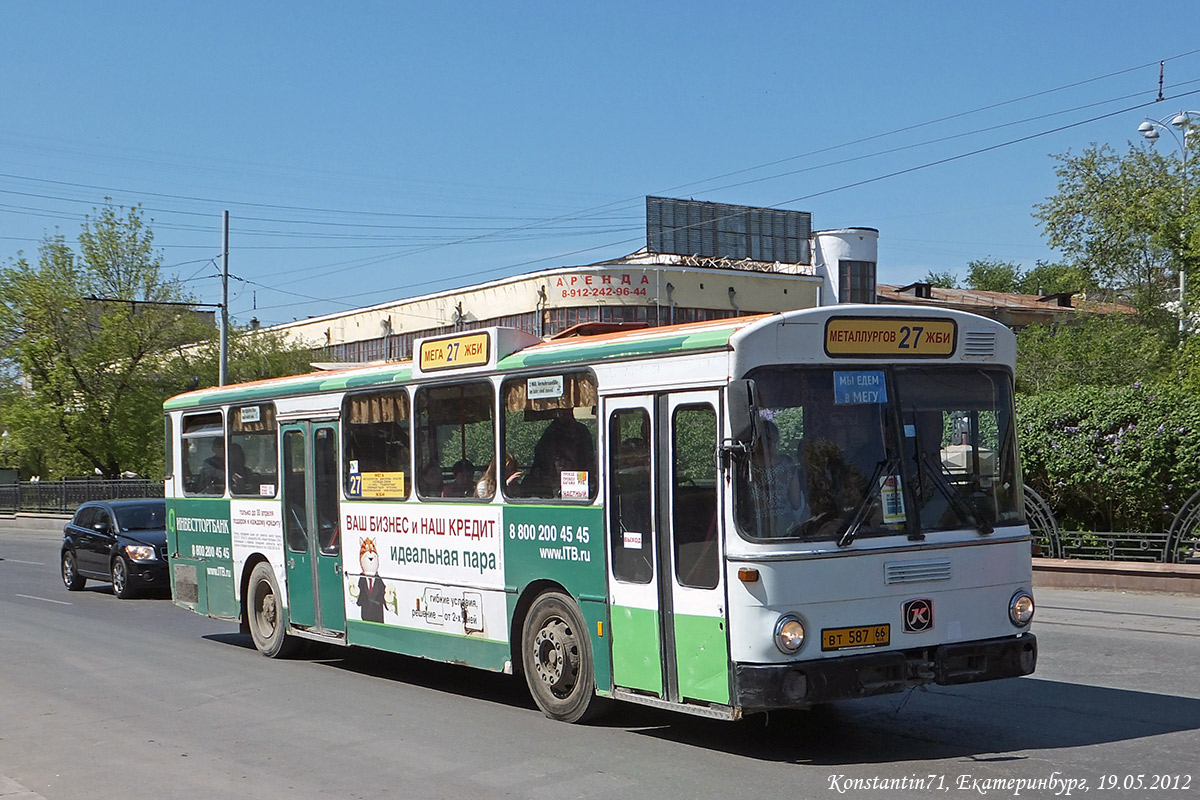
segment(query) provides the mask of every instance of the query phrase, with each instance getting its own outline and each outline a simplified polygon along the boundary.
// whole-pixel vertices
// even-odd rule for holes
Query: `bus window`
[[[414,400],[416,442],[417,494],[424,499],[445,498],[475,498],[478,483],[495,454],[492,384],[479,382],[419,388]]]
[[[998,525],[1020,524],[1023,520],[1023,497],[1021,481],[1017,474],[1010,379],[1005,371],[974,368],[896,368],[896,385],[904,428],[904,439],[922,531],[973,527],[985,532]]]
[[[598,423],[596,415],[597,397],[595,378],[589,373],[560,374],[512,379],[502,385],[504,403],[503,451],[513,456],[520,478],[508,480],[504,488],[505,497],[514,497],[589,502],[596,497],[598,489],[596,446]]]
[[[620,409],[610,416],[608,436],[609,450],[610,497],[609,516],[611,534],[611,554],[614,576],[619,580],[632,583],[649,583],[652,578],[654,543],[652,512],[651,449],[649,438],[650,420],[646,409]]]
[[[266,403],[232,408],[230,412],[230,432],[228,449],[229,483],[231,494],[235,496],[262,497],[274,497],[277,491],[278,465],[277,431],[273,404]]]
[[[297,430],[291,430],[284,433],[283,442],[282,477],[285,488],[285,497],[287,506],[284,512],[284,538],[288,548],[292,552],[305,553],[309,551],[307,527],[308,510],[306,486],[306,454],[304,432]]]
[[[768,368],[753,375],[761,398],[759,436],[749,457],[738,463],[735,508],[739,528],[750,538],[837,538],[853,527],[856,536],[897,532],[905,528],[899,462],[883,370],[835,370],[827,368]],[[838,388],[852,386],[854,391]]]
[[[225,441],[223,421],[219,411],[200,414],[184,415],[181,434],[183,482],[185,495],[219,496],[225,493]]]
[[[716,414],[710,405],[695,405],[676,408],[673,422],[672,507],[672,531],[676,576],[681,586],[710,589],[719,585],[720,553],[718,542],[716,451],[717,443]]]
[[[400,500],[407,499],[411,486],[409,407],[407,394],[402,389],[346,396],[342,411],[345,451],[343,462],[343,485],[347,496]]]
[[[165,449],[165,467],[164,478],[169,481],[174,475],[174,432],[171,418],[168,414],[164,419]]]

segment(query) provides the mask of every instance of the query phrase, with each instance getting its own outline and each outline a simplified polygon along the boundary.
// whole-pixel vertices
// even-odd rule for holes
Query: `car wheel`
[[[129,568],[128,564],[123,556],[118,556],[113,560],[111,571],[113,594],[120,599],[128,599],[132,597],[134,593],[130,583]]]
[[[76,591],[81,590],[84,586],[87,580],[78,573],[77,566],[76,556],[73,550],[64,550],[62,554],[61,563],[61,573],[64,584],[69,591]]]
[[[289,656],[298,651],[302,641],[286,634],[286,616],[273,570],[268,562],[259,562],[252,570],[246,595],[246,611],[251,635],[256,648],[264,655],[272,658]]]
[[[590,642],[582,617],[571,598],[558,592],[548,592],[539,596],[533,603],[526,618],[522,639],[522,660],[525,677],[535,702],[548,718],[569,722],[584,721],[597,715],[605,706],[595,693],[593,665]]]

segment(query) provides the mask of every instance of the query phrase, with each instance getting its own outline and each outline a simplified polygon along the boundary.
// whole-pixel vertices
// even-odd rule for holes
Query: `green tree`
[[[1034,216],[1040,223],[1049,244],[1065,253],[1067,266],[1076,268],[1110,300],[1127,299],[1146,313],[1176,298],[1179,271],[1184,271],[1195,284],[1197,247],[1200,241],[1196,234],[1200,196],[1195,165],[1185,171],[1180,161],[1146,148],[1132,145],[1123,155],[1106,145],[1092,145],[1077,157],[1069,153],[1057,156],[1058,192],[1037,207]]]
[[[1126,386],[1138,382],[1169,378],[1172,362],[1172,341],[1159,329],[1134,315],[1114,314],[1085,317],[1075,324],[1061,325],[1031,325],[1018,332],[1017,392],[1030,395],[1082,386]]]
[[[1046,263],[1039,260],[1034,267],[1024,272],[1020,279],[1017,291],[1024,294],[1046,295],[1071,292],[1087,292],[1092,286],[1089,276],[1079,268],[1064,264]]]
[[[61,233],[46,237],[33,264],[21,254],[0,270],[0,380],[3,384],[4,426],[24,469],[46,477],[97,473],[112,478],[129,471],[152,476],[162,475],[162,403],[166,397],[197,385],[216,383],[216,358],[205,356],[216,333],[210,321],[187,304],[192,301],[177,279],[165,276],[139,206],[128,209],[106,206],[84,219],[76,253]],[[245,378],[300,371],[296,353],[269,335],[235,337],[240,374]],[[308,370],[306,350],[302,370]]]
[[[1013,263],[990,258],[972,260],[967,266],[966,286],[973,290],[1012,293],[1020,291],[1023,274],[1021,266]]]
[[[7,425],[19,451],[41,451],[40,460],[52,474],[99,473],[112,478],[127,470],[147,475],[162,458],[144,437],[148,427],[160,432],[153,438],[161,440],[161,404],[164,394],[161,355],[200,332],[189,315],[180,316],[178,307],[163,305],[187,300],[177,281],[162,278],[151,231],[144,225],[140,208],[120,209],[106,206],[84,220],[77,255],[60,233],[44,239],[35,265],[20,257],[0,271],[0,355],[7,363],[7,375],[22,385],[8,394]]]
[[[958,287],[958,279],[955,273],[948,271],[938,272],[930,271],[920,281],[936,287],[953,289]]]

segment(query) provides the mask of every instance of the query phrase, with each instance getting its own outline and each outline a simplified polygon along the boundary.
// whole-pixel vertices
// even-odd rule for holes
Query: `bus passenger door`
[[[662,624],[658,568],[656,496],[654,474],[656,451],[652,444],[653,397],[634,397],[607,401],[605,443],[607,463],[606,525],[610,558],[609,595],[613,677],[615,685],[659,697],[663,697],[664,671],[661,646]]]
[[[283,439],[281,484],[283,501],[289,619],[293,625],[311,628],[319,632],[342,635],[345,628],[344,592],[339,519],[339,470],[337,425],[333,422],[305,423],[281,425]]]
[[[730,673],[726,617],[719,473],[717,468],[719,392],[713,391],[671,393],[665,397],[661,415],[664,430],[668,432],[660,474],[660,503],[667,510],[663,522],[663,587],[669,587],[669,629],[672,683],[679,699],[724,704],[730,703]]]
[[[607,531],[610,556],[609,592],[614,686],[672,700],[690,700],[726,704],[730,699],[724,588],[716,458],[718,392],[692,392],[613,399],[606,403]]]

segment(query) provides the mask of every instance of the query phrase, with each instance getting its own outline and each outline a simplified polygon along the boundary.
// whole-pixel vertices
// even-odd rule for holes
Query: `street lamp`
[[[1147,118],[1138,127],[1138,131],[1153,144],[1159,139],[1159,130],[1166,131],[1174,138],[1179,149],[1181,158],[1182,196],[1182,210],[1185,215],[1189,204],[1189,188],[1187,176],[1189,140],[1195,138],[1200,127],[1200,111],[1181,111],[1177,114],[1157,120]],[[1184,331],[1185,272],[1181,258],[1179,269],[1180,332]],[[1186,232],[1180,231],[1186,246]]]

